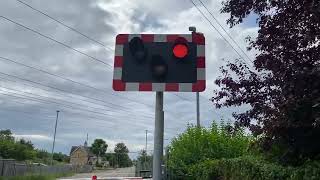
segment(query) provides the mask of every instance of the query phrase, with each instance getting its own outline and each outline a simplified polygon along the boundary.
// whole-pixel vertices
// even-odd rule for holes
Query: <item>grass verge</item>
[[[74,174],[70,173],[61,173],[63,174],[58,174],[42,175],[31,175],[21,176],[5,177],[0,177],[0,180],[56,180],[57,178],[64,177],[72,176]]]

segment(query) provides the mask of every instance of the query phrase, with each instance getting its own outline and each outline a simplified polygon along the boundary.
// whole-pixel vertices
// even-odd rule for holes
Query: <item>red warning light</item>
[[[93,175],[92,178],[92,180],[97,180],[97,176],[95,175]]]
[[[173,49],[173,53],[175,57],[179,58],[183,58],[187,56],[188,52],[188,47],[184,44],[176,44]]]

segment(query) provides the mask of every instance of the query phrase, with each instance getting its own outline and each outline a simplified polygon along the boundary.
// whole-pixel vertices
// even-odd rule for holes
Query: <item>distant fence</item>
[[[137,161],[135,171],[136,171],[135,173],[137,177],[152,177],[152,161],[148,160],[150,161],[144,162]]]
[[[18,162],[12,159],[0,159],[0,176],[21,176],[29,174],[50,174],[71,173],[85,173],[92,172],[93,168],[93,167],[89,165],[81,166],[63,165],[47,166],[40,164],[30,164],[23,162]]]

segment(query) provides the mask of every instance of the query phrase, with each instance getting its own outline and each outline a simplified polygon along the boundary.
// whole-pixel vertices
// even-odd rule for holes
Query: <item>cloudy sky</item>
[[[36,147],[51,150],[53,136],[56,110],[60,110],[57,133],[56,152],[69,153],[71,145],[82,145],[88,132],[90,144],[96,138],[104,138],[109,145],[109,151],[113,149],[115,143],[124,142],[132,152],[140,151],[145,145],[145,130],[149,130],[148,139],[148,149],[153,150],[154,109],[155,93],[146,92],[142,93],[134,92],[113,92],[111,86],[112,68],[98,61],[113,65],[115,36],[120,33],[189,33],[188,26],[196,26],[198,31],[202,32],[206,35],[207,87],[205,92],[201,93],[201,124],[208,127],[213,120],[226,119],[231,119],[231,112],[241,111],[237,108],[223,109],[219,110],[215,109],[209,100],[215,88],[214,80],[219,74],[219,67],[225,64],[225,60],[232,60],[238,57],[231,47],[225,42],[214,28],[210,25],[189,0],[62,0],[51,1],[47,0],[1,0],[0,5],[0,129],[11,129],[17,138],[23,138],[32,140]],[[165,113],[165,144],[169,143],[172,138],[183,131],[188,123],[196,123],[195,93],[165,93],[164,105]],[[243,24],[231,29],[224,23],[229,15],[218,13],[221,6],[221,0],[203,0],[203,2],[239,45],[243,50],[247,45],[244,38],[249,35],[255,38],[257,31],[254,14]],[[194,1],[226,38],[232,42],[201,5],[198,0]],[[42,11],[68,26],[87,36],[87,38],[69,29],[32,8]],[[253,52],[246,52],[249,56],[253,57]],[[29,7],[20,2],[28,3]]]

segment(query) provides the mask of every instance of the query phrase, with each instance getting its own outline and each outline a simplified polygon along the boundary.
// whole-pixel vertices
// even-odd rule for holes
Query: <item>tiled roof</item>
[[[72,146],[70,153],[70,155],[76,150],[80,148],[83,149],[88,153],[89,157],[91,157],[95,156],[90,149],[90,147],[80,146]]]

